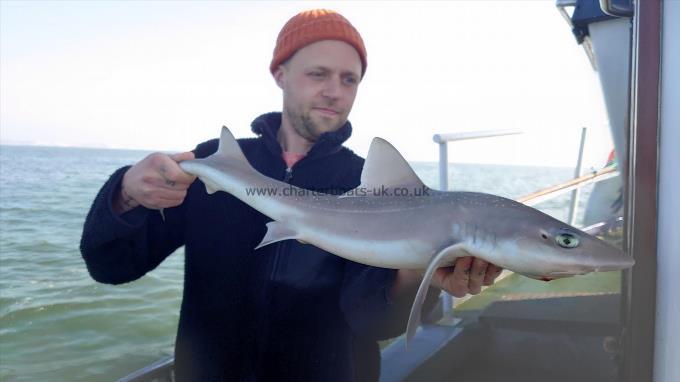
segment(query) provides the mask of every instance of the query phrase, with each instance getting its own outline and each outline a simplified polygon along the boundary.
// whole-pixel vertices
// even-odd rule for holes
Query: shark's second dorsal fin
[[[378,190],[389,191],[399,188],[399,196],[405,196],[423,192],[428,189],[413,170],[397,149],[384,139],[377,137],[372,141],[363,169],[361,176],[361,185],[357,188],[358,192],[350,191],[343,196],[352,196],[369,195],[380,196],[375,192]]]
[[[240,160],[248,164],[248,162],[239,145],[234,136],[226,126],[222,126],[219,142],[219,146],[217,151],[215,155],[225,156],[232,159]]]

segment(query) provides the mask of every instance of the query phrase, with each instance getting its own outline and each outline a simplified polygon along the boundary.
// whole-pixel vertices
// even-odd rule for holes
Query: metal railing
[[[439,145],[439,186],[441,191],[448,191],[448,142],[494,137],[520,134],[524,133],[520,130],[508,129],[504,130],[496,130],[476,131],[455,133],[437,134],[433,135],[433,141]]]
[[[174,371],[174,356],[166,356],[118,380],[115,382],[175,382]]]

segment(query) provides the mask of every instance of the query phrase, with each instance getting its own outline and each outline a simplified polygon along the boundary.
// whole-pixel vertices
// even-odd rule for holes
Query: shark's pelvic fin
[[[359,188],[362,192],[349,191],[341,197],[364,195],[383,196],[372,191],[374,190],[380,190],[400,188],[399,196],[405,196],[412,195],[418,192],[422,195],[428,189],[413,170],[397,149],[384,139],[376,137],[372,141],[363,169],[361,176],[361,184]]]
[[[433,256],[428,265],[416,295],[414,302],[412,306],[407,325],[405,345],[407,349],[410,341],[412,340],[420,323],[422,307],[426,297],[434,272],[439,268],[452,261],[454,258],[459,257],[464,250],[462,244],[455,244],[444,248]]]
[[[204,177],[199,177],[199,178],[204,184],[206,188],[206,192],[209,194],[213,194],[218,191],[220,190],[219,186]]]
[[[255,249],[258,249],[269,244],[284,240],[293,239],[298,239],[298,233],[294,230],[287,226],[283,223],[275,221],[273,221],[266,224],[267,228],[266,234],[260,243]]]

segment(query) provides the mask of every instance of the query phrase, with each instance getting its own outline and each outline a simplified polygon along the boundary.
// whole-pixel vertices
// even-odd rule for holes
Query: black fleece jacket
[[[175,365],[177,381],[374,381],[378,379],[380,358],[377,340],[395,336],[404,331],[411,300],[389,301],[387,295],[397,271],[361,265],[341,258],[310,245],[291,240],[284,241],[254,250],[264,235],[268,218],[227,193],[207,194],[200,179],[192,184],[182,205],[166,210],[164,223],[159,213],[140,207],[118,216],[112,211],[112,200],[128,167],[115,172],[97,195],[85,222],[80,249],[91,276],[99,282],[117,284],[136,280],[154,268],[179,247],[185,246],[184,292],[176,341]],[[335,132],[323,134],[305,157],[295,164],[288,176],[276,135],[281,122],[281,113],[270,113],[257,118],[251,126],[258,138],[240,139],[239,143],[247,159],[256,170],[270,177],[310,190],[343,192],[358,186],[364,160],[341,145],[352,134],[349,122]],[[199,145],[195,150],[196,157],[205,157],[216,152],[218,141],[212,140]]]

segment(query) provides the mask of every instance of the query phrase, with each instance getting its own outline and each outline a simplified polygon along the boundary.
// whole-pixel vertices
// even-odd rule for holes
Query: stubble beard
[[[312,142],[316,142],[317,140],[324,130],[314,121],[308,113],[298,113],[291,110],[287,110],[286,113],[291,123],[294,130],[302,137]],[[336,126],[329,131],[335,131],[342,125]]]

